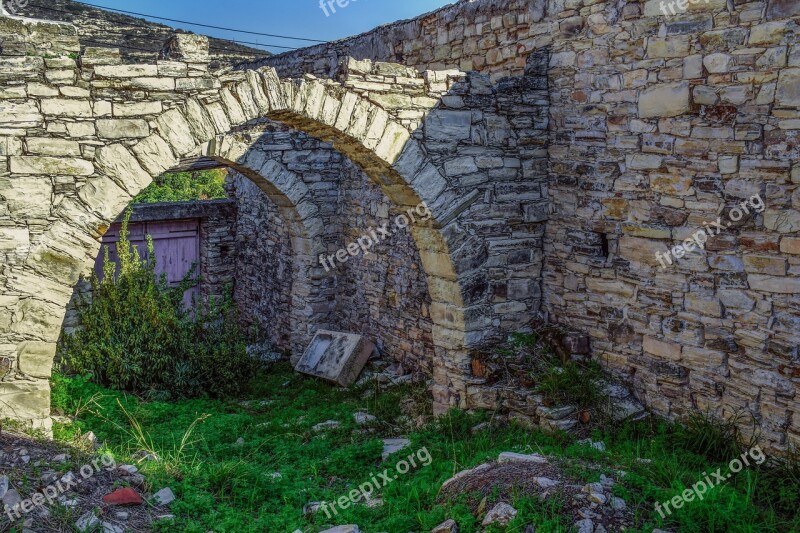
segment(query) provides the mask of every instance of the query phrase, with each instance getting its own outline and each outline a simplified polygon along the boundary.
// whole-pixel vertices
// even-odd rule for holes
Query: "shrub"
[[[252,374],[255,364],[246,352],[246,342],[230,295],[193,310],[185,308],[182,294],[193,285],[194,268],[178,286],[169,286],[164,275],[156,275],[152,240],[148,237],[148,257],[143,260],[128,239],[129,211],[123,221],[118,244],[119,272],[105,249],[103,280],[94,275],[91,279],[92,295],[80,295],[78,305],[79,328],[72,335],[64,335],[60,347],[61,360],[68,370],[84,375],[104,386],[163,398],[171,396],[185,397],[220,396],[237,393]]]
[[[188,172],[166,173],[155,179],[153,183],[143,190],[133,199],[133,203],[146,203],[169,202],[222,199],[227,197],[224,186],[227,169],[213,169],[204,171]]]

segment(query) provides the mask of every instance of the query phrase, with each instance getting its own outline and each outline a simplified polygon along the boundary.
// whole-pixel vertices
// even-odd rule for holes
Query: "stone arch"
[[[418,248],[426,274],[432,303],[431,316],[434,323],[433,339],[437,352],[434,359],[435,396],[437,411],[452,406],[465,406],[466,394],[464,379],[470,373],[468,353],[472,332],[477,341],[484,326],[478,319],[477,314],[470,314],[464,299],[463,281],[468,273],[459,273],[451,256],[451,248],[464,246],[457,229],[452,223],[460,208],[459,198],[440,171],[428,157],[420,142],[391,113],[362,95],[344,88],[337,82],[310,77],[299,80],[280,80],[272,67],[233,73],[237,80],[220,88],[217,99],[205,104],[194,98],[188,98],[182,108],[169,110],[156,120],[158,134],[151,140],[141,141],[148,146],[132,150],[138,155],[151,153],[157,142],[159,152],[172,152],[178,157],[197,154],[215,157],[220,148],[218,136],[263,118],[277,121],[331,144],[363,169],[394,204],[412,209],[424,202],[433,214],[432,223],[412,226],[411,231]],[[231,161],[248,156],[245,147],[240,146],[238,151],[226,156]]]
[[[99,238],[139,191],[186,156],[201,155],[214,157],[255,180],[282,210],[293,232],[292,242],[301,259],[297,272],[298,288],[312,290],[309,281],[319,274],[320,265],[316,263],[322,221],[316,217],[314,203],[306,200],[301,182],[282,169],[268,168],[275,180],[265,180],[265,168],[273,163],[262,161],[247,143],[236,142],[227,134],[262,118],[272,119],[331,144],[365,171],[396,206],[412,208],[425,201],[434,218],[411,228],[428,281],[433,325],[435,405],[439,412],[451,406],[466,406],[465,376],[469,375],[468,348],[483,327],[469,308],[462,286],[470,271],[459,272],[449,251],[467,248],[455,222],[462,202],[407,126],[398,119],[398,110],[386,110],[364,95],[327,79],[280,80],[272,68],[227,73],[222,77],[187,78],[191,83],[181,88],[179,83],[165,99],[157,96],[170,88],[158,78],[129,78],[124,68],[150,74],[162,66],[97,66],[91,74],[92,86],[104,89],[95,94],[73,91],[70,98],[32,97],[32,105],[18,106],[20,120],[35,128],[47,118],[66,116],[72,137],[92,137],[93,146],[64,159],[32,148],[30,142],[5,148],[10,154],[11,175],[70,176],[77,182],[76,194],[59,198],[42,233],[19,232],[22,261],[1,274],[8,293],[13,317],[7,337],[18,361],[36,361],[37,374],[28,373],[19,362],[20,375],[32,377],[30,384],[15,385],[13,392],[4,384],[4,397],[21,405],[13,396],[31,398],[31,408],[14,415],[26,419],[46,418],[49,401],[47,382],[64,311],[79,275],[89,269],[99,248]],[[146,118],[117,119],[117,108],[104,98],[108,91],[144,84],[155,93],[153,100],[129,105],[125,112]],[[301,308],[294,320],[296,350],[301,348],[309,332],[306,312]],[[55,149],[77,149],[78,143],[51,136]]]

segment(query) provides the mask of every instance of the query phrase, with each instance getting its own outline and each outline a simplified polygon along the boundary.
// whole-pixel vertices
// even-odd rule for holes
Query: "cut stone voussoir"
[[[295,371],[315,376],[331,381],[345,387],[350,386],[357,378],[375,348],[374,344],[361,335],[323,330],[319,330],[314,337],[300,360],[295,367]]]

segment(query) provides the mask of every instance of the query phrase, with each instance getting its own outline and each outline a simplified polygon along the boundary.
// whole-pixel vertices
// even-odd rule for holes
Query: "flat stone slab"
[[[326,330],[319,330],[295,367],[296,371],[331,381],[345,387],[352,385],[358,377],[375,348],[374,344],[360,335]]]
[[[411,445],[411,441],[404,438],[395,438],[393,439],[383,439],[383,445],[382,460],[385,461],[388,457],[397,452]]]

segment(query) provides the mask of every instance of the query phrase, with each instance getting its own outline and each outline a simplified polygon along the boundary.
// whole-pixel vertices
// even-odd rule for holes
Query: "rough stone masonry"
[[[210,155],[230,165],[269,196],[287,227],[292,253],[293,304],[287,311],[292,346],[299,346],[330,316],[337,285],[327,283],[315,257],[341,246],[324,238],[331,229],[318,195],[330,186],[299,176],[234,130],[264,117],[325,142],[356,164],[394,207],[412,206],[424,200],[435,214],[431,225],[411,228],[430,296],[433,391],[437,408],[468,407],[483,383],[471,375],[469,354],[538,314],[590,333],[594,358],[632,385],[638,397],[656,412],[675,418],[696,409],[720,414],[742,408],[757,417],[765,443],[778,450],[800,442],[800,311],[800,168],[797,164],[800,123],[800,48],[797,37],[800,4],[791,0],[690,2],[686,12],[665,17],[657,0],[480,0],[463,2],[350,39],[277,56],[224,73],[208,73],[201,40],[174,44],[172,57],[145,65],[120,65],[113,50],[84,49],[77,63],[67,55],[79,53],[74,28],[2,18],[0,34],[20,36],[0,59],[0,309],[1,400],[20,418],[44,420],[48,409],[47,375],[65,306],[74,283],[93,258],[103,228],[151,178],[189,155]],[[763,215],[746,217],[709,241],[705,254],[693,254],[664,272],[654,257],[756,193],[768,204]],[[502,398],[509,408],[521,409],[519,399]]]

